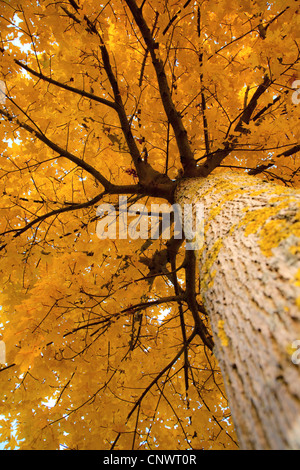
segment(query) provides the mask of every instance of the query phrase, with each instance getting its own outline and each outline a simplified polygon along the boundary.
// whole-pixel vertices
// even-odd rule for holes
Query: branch
[[[203,74],[201,70],[200,76],[201,98],[201,108],[203,124],[204,134],[205,146],[206,150],[206,154],[210,153],[209,137],[208,128],[208,124],[206,114],[206,102],[204,93],[203,78]],[[198,28],[197,26],[198,34],[199,39],[200,37],[201,28],[200,21],[200,9],[198,6]],[[200,53],[199,56],[200,69],[202,69],[203,65],[203,53]]]
[[[259,174],[263,172],[269,168],[275,165],[274,161],[273,163],[268,163],[267,165],[263,164],[260,165],[255,168],[251,169],[248,173],[248,175],[255,175]]]
[[[296,145],[290,149],[276,156],[276,158],[278,158],[282,156],[287,157],[292,155],[300,151],[300,144],[298,144]]]
[[[221,148],[207,156],[206,160],[203,164],[198,167],[197,174],[200,176],[207,177],[214,169],[218,167],[223,160],[230,154],[236,144],[239,138],[229,133],[233,123],[238,119],[238,122],[234,128],[234,132],[238,132],[241,134],[245,134],[249,132],[244,126],[244,124],[249,124],[252,115],[258,103],[259,98],[268,88],[272,82],[268,76],[265,76],[263,82],[258,87],[250,100],[248,104],[240,115],[232,122],[231,122],[227,132],[227,137],[223,144],[223,148]]]
[[[188,346],[186,334],[186,329],[183,309],[181,300],[179,298],[178,303],[179,314],[180,320],[181,331],[183,342],[184,347],[185,345],[184,358],[184,365],[185,387],[187,393],[189,387],[188,378],[189,361],[188,354]],[[176,296],[179,296],[180,291],[176,271],[176,257],[174,256],[171,260],[171,265],[173,281],[174,288]]]
[[[197,168],[197,176],[207,177],[214,169],[218,167],[223,160],[230,154],[233,148],[232,144],[227,141],[223,143],[224,147],[212,152],[208,155],[206,155],[206,161],[201,165]]]
[[[0,372],[4,371],[12,367],[17,366],[15,365],[17,364],[13,363],[0,369]]]
[[[161,184],[157,183],[146,185],[139,184],[133,185],[113,185],[106,193],[113,194],[135,194],[143,196],[149,196],[166,199],[173,205],[173,199],[176,183],[170,180]]]
[[[66,207],[54,210],[47,213],[38,217],[27,224],[23,228],[19,229],[11,229],[0,234],[4,235],[8,233],[15,232],[14,238],[19,236],[33,226],[39,223],[52,216],[56,215],[75,210],[77,210],[89,207],[97,203],[103,196],[106,192],[105,191],[95,197],[91,200],[84,203],[78,204],[72,204]]]
[[[196,259],[195,254],[193,250],[186,250],[186,262],[185,266],[186,276],[186,299],[190,310],[193,316],[195,324],[195,330],[202,340],[204,344],[212,351],[214,344],[212,339],[208,332],[206,327],[199,316],[198,312],[199,308],[196,298]]]
[[[96,34],[99,39],[103,65],[113,92],[115,101],[115,108],[118,114],[119,119],[122,131],[125,139],[138,176],[141,184],[146,187],[155,186],[156,188],[164,190],[166,185],[169,185],[167,191],[170,195],[170,184],[172,187],[172,182],[168,176],[153,169],[149,163],[142,160],[140,152],[137,146],[131,130],[130,122],[128,120],[116,77],[112,68],[108,52],[101,35],[97,29],[95,23],[90,21],[88,17],[84,14],[84,19],[87,25],[87,30],[92,34]]]
[[[261,173],[267,170],[271,167],[275,165],[275,162],[272,160],[270,163],[266,164],[262,164],[256,167],[251,169],[248,173],[250,175],[256,175]],[[287,157],[292,155],[300,151],[300,144],[298,144],[287,150],[272,158],[278,158],[282,156]]]
[[[138,194],[140,187],[137,185],[131,185],[125,186],[120,185],[112,188],[111,191],[105,191],[98,195],[92,199],[83,203],[75,204],[70,204],[66,207],[54,210],[47,213],[38,217],[24,226],[23,228],[19,229],[11,229],[0,234],[5,235],[12,232],[16,232],[14,238],[20,235],[29,229],[33,226],[43,221],[52,216],[75,210],[87,208],[96,204],[106,194]],[[179,299],[170,297],[162,299],[152,302],[152,305],[174,300],[175,302]],[[145,306],[151,306],[150,303],[146,303]],[[4,246],[0,248],[0,250],[5,247]]]
[[[272,103],[270,103],[260,110],[253,118],[253,122],[254,122],[260,118],[266,111],[278,101],[281,99],[281,95],[280,95],[275,98],[274,98]],[[286,94],[289,92],[287,91],[283,92]]]
[[[182,11],[183,8],[184,9],[188,6],[191,1],[192,0],[187,0],[183,7],[182,10],[181,8],[176,12],[170,20],[168,24],[165,28],[162,34],[164,35],[166,34],[168,30],[176,19],[177,19],[178,16]]]
[[[266,91],[272,82],[270,78],[266,75],[264,78],[263,83],[259,85],[257,89],[250,100],[248,104],[244,110],[241,117],[240,117],[239,121],[234,130],[237,132],[246,133],[247,131],[243,126],[243,124],[249,124],[251,116],[253,113],[257,105],[259,97]]]
[[[126,308],[121,310],[121,314],[130,311],[136,311],[164,303],[173,302],[177,302],[182,300],[186,300],[184,295],[176,295],[174,296],[168,296],[153,301],[143,302],[140,303]]]
[[[167,372],[180,357],[184,352],[186,347],[186,345],[184,345],[170,362],[164,367],[143,392],[138,399],[128,415],[126,421],[127,422],[136,409],[140,404],[145,396],[164,374],[166,372]],[[189,345],[196,335],[196,330],[194,330],[187,340],[187,345],[188,343]]]
[[[159,46],[155,41],[147,24],[144,19],[142,12],[138,7],[135,0],[125,0],[143,37],[151,56],[152,62],[156,73],[159,90],[163,106],[167,117],[173,129],[179,151],[182,164],[185,172],[185,176],[194,176],[195,172],[196,164],[192,150],[189,143],[186,130],[183,124],[182,119],[173,102],[164,67],[163,61],[158,56],[156,52]]]
[[[64,89],[87,98],[105,105],[112,108],[116,110],[117,107],[115,103],[88,92],[79,89],[62,83],[49,77],[48,77],[40,72],[38,72],[16,59],[15,58],[14,62],[32,75],[38,78],[56,86]]]
[[[89,173],[98,181],[103,185],[107,194],[138,194],[147,196],[160,197],[168,200],[172,205],[174,192],[176,186],[175,182],[170,180],[167,176],[153,170],[149,164],[144,164],[147,166],[144,171],[148,171],[150,180],[147,184],[125,185],[115,185],[108,181],[101,173],[88,163],[64,149],[60,147],[45,136],[42,131],[38,131],[29,125],[20,121],[17,117],[13,116],[6,111],[0,109],[0,115],[4,116],[9,122],[14,121],[22,128],[26,130],[44,143],[50,148],[60,155],[58,157],[65,157],[85,170]],[[154,174],[156,177],[154,184],[151,178]],[[161,177],[166,179],[160,181],[157,179]],[[148,169],[152,169],[152,172]]]
[[[229,42],[225,44],[225,45],[221,47],[208,57],[207,61],[208,60],[212,59],[214,56],[225,49],[246,36],[254,32],[258,32],[259,36],[263,39],[265,39],[265,37],[266,31],[270,24],[274,21],[280,16],[287,10],[288,10],[289,6],[288,6],[281,12],[272,19],[264,26],[260,23],[258,24],[254,27],[249,30],[245,33],[238,37],[236,37]]]
[[[64,149],[60,147],[49,139],[42,133],[36,130],[28,124],[22,122],[16,117],[11,115],[6,111],[0,109],[0,114],[2,115],[10,121],[14,121],[22,128],[28,131],[28,132],[36,137],[54,151],[59,154],[60,157],[64,157],[71,161],[91,174],[98,181],[103,185],[106,190],[112,189],[113,184],[108,181],[105,177],[92,166],[83,160]]]
[[[181,245],[184,241],[181,239],[175,239],[174,236],[169,240],[167,241],[165,246],[166,247],[159,251],[157,249],[151,259],[141,257],[139,261],[146,265],[149,269],[149,274],[147,277],[149,284],[151,285],[157,275],[163,274],[167,276],[169,280],[173,283],[172,273],[169,272],[166,266],[171,260],[175,258]]]
[[[143,77],[145,68],[148,55],[149,51],[150,50],[146,49],[142,64],[141,69],[139,80],[139,87],[143,86],[142,85]],[[159,14],[160,13],[156,12],[154,23],[151,34],[154,35],[154,34],[156,27]]]

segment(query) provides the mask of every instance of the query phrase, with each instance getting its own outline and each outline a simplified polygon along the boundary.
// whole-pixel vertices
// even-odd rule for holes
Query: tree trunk
[[[221,368],[229,402],[241,449],[300,449],[300,367],[296,342],[300,337],[300,192],[270,183],[266,183],[256,177],[232,173],[224,173],[214,176],[182,180],[177,187],[175,197],[178,204],[202,202],[204,206],[204,244],[198,251],[200,280],[200,293],[209,316],[215,343],[214,352]]]

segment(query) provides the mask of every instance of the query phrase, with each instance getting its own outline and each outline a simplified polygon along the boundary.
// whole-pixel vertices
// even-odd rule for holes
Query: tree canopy
[[[1,440],[9,449],[237,449],[238,445],[218,364],[214,356],[208,316],[201,298],[199,276],[184,241],[173,236],[152,238],[149,230],[143,238],[139,236],[137,212],[151,208],[151,204],[173,204],[175,187],[180,178],[207,177],[213,172],[234,171],[295,188],[299,187],[300,113],[300,6],[298,0],[191,1],[169,0],[108,0],[100,3],[94,0],[0,0],[0,178],[1,184],[0,229],[1,284],[0,297],[0,327],[7,355],[0,369],[1,391],[0,418]],[[100,239],[96,229],[102,214],[96,208],[106,203],[115,207],[118,227],[121,219],[120,195],[133,212],[127,219],[138,236]]]

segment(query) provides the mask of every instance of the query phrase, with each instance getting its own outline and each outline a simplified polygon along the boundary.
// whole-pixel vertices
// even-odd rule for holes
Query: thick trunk
[[[214,351],[221,369],[233,418],[241,448],[246,449],[300,449],[300,363],[296,340],[300,340],[300,192],[264,182],[252,176],[230,173],[205,178],[183,179],[178,186],[175,197],[178,204],[202,202],[204,206],[204,245],[198,250],[201,294],[210,318],[215,344]]]

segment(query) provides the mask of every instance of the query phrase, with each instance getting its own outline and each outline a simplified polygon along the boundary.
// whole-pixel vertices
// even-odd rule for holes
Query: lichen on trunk
[[[200,293],[209,316],[215,344],[214,352],[221,368],[231,410],[241,448],[246,449],[300,449],[300,367],[293,359],[295,341],[300,338],[300,192],[264,181],[256,177],[232,172],[227,172],[205,178],[183,179],[178,185],[175,196],[175,201],[181,205],[202,202],[204,206],[204,242],[197,254],[199,262]]]

